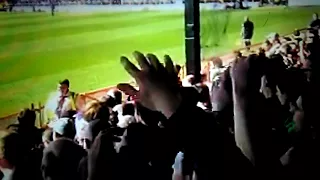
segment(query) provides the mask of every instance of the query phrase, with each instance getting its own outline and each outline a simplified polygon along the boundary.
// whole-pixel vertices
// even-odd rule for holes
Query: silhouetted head
[[[25,109],[24,109],[19,113],[18,118],[17,118],[20,125],[24,127],[33,127],[35,125],[36,115],[35,111],[32,110],[28,108],[27,108]]]
[[[68,118],[60,118],[60,119],[56,121],[50,125],[52,129],[53,133],[53,140],[56,140],[60,138],[67,138],[72,140],[75,136],[76,133],[75,126],[72,120]]]
[[[28,146],[26,146],[25,140],[23,136],[24,135],[19,134],[14,132],[15,133],[11,133],[2,138],[2,152],[3,156],[2,159],[4,159],[9,167],[11,167],[11,168],[16,166],[19,165],[25,156],[28,151]]]
[[[87,103],[84,111],[84,115],[83,115],[85,120],[90,121],[94,120],[99,119],[103,120],[108,121],[110,117],[110,112],[108,107],[106,106],[105,106],[104,102],[94,101],[90,101],[92,102]]]
[[[114,98],[116,104],[114,105],[121,104],[122,102],[122,95],[121,91],[120,91],[116,89],[112,89],[108,91],[107,94],[109,96],[113,98]]]
[[[245,22],[250,20],[249,17],[250,16],[245,16],[244,19]]]
[[[314,13],[313,16],[313,20],[317,20],[319,17],[318,13]]]

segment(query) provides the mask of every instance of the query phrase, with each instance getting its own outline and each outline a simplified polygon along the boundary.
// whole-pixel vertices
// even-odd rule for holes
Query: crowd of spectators
[[[20,6],[31,6],[35,4],[38,6],[49,6],[52,1],[58,5],[84,5],[82,4],[91,5],[135,5],[152,4],[156,5],[157,4],[175,4],[177,0],[19,0],[17,4],[15,5]],[[208,3],[225,4],[230,7],[234,4],[239,4],[240,0],[201,0],[198,2],[203,3]],[[241,4],[243,3],[250,2],[248,1],[242,0],[241,0]],[[259,0],[254,0],[256,1],[250,1],[251,2],[259,2]],[[269,2],[265,2],[264,4],[269,4]],[[184,2],[184,0],[181,1]]]
[[[69,80],[59,82],[59,93],[53,118],[48,121],[47,126],[41,129],[35,127],[35,111],[25,108],[17,117],[18,123],[8,126],[8,134],[2,140],[2,156],[0,163],[2,175],[8,179],[59,180],[95,180],[106,179],[173,180],[192,179],[202,180],[221,179],[269,179],[273,178],[292,179],[311,179],[318,178],[320,120],[318,120],[318,109],[320,80],[319,51],[319,20],[316,13],[307,33],[295,32],[292,37],[282,38],[276,33],[269,37],[257,53],[245,56],[239,52],[230,66],[223,67],[221,61],[215,61],[211,70],[213,83],[210,88],[203,82],[197,82],[192,75],[181,81],[177,75],[180,67],[175,65],[168,55],[164,57],[164,63],[160,63],[157,57],[152,54],[132,53],[140,66],[139,69],[125,57],[121,57],[121,63],[126,71],[136,80],[138,89],[123,83],[118,84],[116,89],[109,92],[99,100],[94,100],[81,109],[71,102],[74,95],[69,89]],[[65,104],[71,104],[68,108]]]
[[[56,0],[52,1],[46,0],[21,0],[15,5],[18,6],[34,6],[32,5],[41,6],[50,6],[52,2],[53,3],[57,5],[63,6],[68,5],[142,5],[147,4],[151,5],[166,4],[173,4],[177,1],[175,0]]]

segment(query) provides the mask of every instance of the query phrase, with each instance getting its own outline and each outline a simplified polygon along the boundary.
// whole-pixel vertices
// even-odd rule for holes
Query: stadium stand
[[[62,6],[67,5],[77,5],[81,4],[94,5],[142,5],[147,4],[151,5],[162,4],[175,4],[177,0],[57,0],[56,2],[57,4]],[[34,1],[32,0],[19,0],[16,6],[31,6],[35,5],[40,6],[48,6],[50,5],[49,1],[45,0]],[[227,4],[228,6],[232,6],[238,3],[231,0],[200,0],[200,3],[208,3]],[[254,1],[249,1],[252,2],[259,2],[259,0],[252,0]],[[247,4],[247,0],[242,3]]]
[[[200,83],[196,83],[192,75],[186,76],[183,69],[178,78],[179,68],[175,66],[169,57],[165,57],[164,67],[153,54],[145,56],[139,52],[135,52],[135,56],[142,70],[137,69],[128,59],[122,57],[122,63],[127,72],[140,83],[138,85],[120,84],[116,87],[79,95],[77,100],[84,103],[79,105],[75,116],[63,115],[44,126],[39,122],[40,128],[35,127],[36,115],[43,116],[41,103],[38,108],[34,105],[19,112],[17,118],[18,124],[12,124],[7,127],[8,133],[3,139],[3,155],[0,162],[2,176],[8,176],[3,169],[9,169],[10,179],[49,179],[53,180],[76,179],[120,179],[161,180],[180,179],[184,177],[194,177],[199,180],[212,179],[270,179],[276,176],[288,179],[313,179],[318,177],[319,147],[320,125],[318,119],[318,107],[313,104],[319,103],[319,47],[320,43],[319,24],[311,24],[309,28],[297,30],[289,35],[281,36],[277,33],[271,33],[263,43],[251,47],[253,51],[237,50],[231,55],[207,60],[203,73],[209,83],[205,82],[205,78]],[[59,96],[58,106],[63,105],[66,94]],[[140,92],[133,88],[139,88]]]

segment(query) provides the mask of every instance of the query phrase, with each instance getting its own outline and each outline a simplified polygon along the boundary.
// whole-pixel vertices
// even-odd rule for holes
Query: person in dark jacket
[[[80,179],[81,175],[79,171],[79,164],[83,157],[87,155],[86,151],[80,146],[75,143],[71,140],[66,138],[61,138],[57,140],[50,143],[48,147],[44,149],[41,168],[44,180],[59,180]]]
[[[0,166],[4,169],[8,169],[12,173],[7,174],[6,178],[13,180],[19,180],[28,179],[41,180],[41,176],[40,167],[42,150],[36,148],[30,149],[30,144],[27,140],[23,135],[16,132],[10,133],[2,139],[3,151],[3,156],[0,162]]]
[[[254,30],[254,23],[251,21],[250,20],[248,16],[247,15],[244,19],[244,23],[242,25],[241,35],[246,48],[249,50],[250,50],[251,42],[252,36],[253,38]]]
[[[310,33],[317,37],[319,36],[320,21],[319,16],[317,13],[314,13],[313,16],[313,18],[310,24],[309,23]]]
[[[26,108],[21,111],[20,112],[17,118],[18,122],[18,124],[12,124],[7,127],[7,130],[10,132],[15,132],[22,135],[23,138],[25,138],[25,142],[28,143],[29,149],[31,149],[39,146],[42,142],[42,134],[43,130],[36,127],[35,126],[36,117],[36,113],[35,111],[28,108]]]
[[[313,18],[309,26],[309,27],[314,28],[320,28],[320,22],[319,15],[316,13],[314,13],[313,16]]]

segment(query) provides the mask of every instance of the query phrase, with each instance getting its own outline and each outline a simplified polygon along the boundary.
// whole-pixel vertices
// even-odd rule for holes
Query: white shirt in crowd
[[[74,102],[73,98],[69,92],[66,96],[62,96],[60,91],[58,91],[50,94],[47,102],[45,106],[45,120],[46,120],[50,121],[59,119],[60,116],[67,113],[69,111],[74,109]],[[62,98],[63,98],[62,104],[60,105]]]
[[[220,79],[220,78],[222,74],[226,69],[227,68],[214,68],[210,69],[210,80],[213,82],[215,82]]]
[[[84,119],[81,114],[76,114],[75,117],[75,125],[76,133],[76,137],[80,137],[82,136],[82,132],[89,124],[89,122]]]
[[[118,115],[117,116],[119,123],[118,121],[117,126],[121,128],[125,128],[129,126],[129,124],[136,122],[136,120],[134,116],[128,115],[123,115],[123,105],[121,104],[117,105],[113,108],[114,113],[115,112],[117,112]]]

